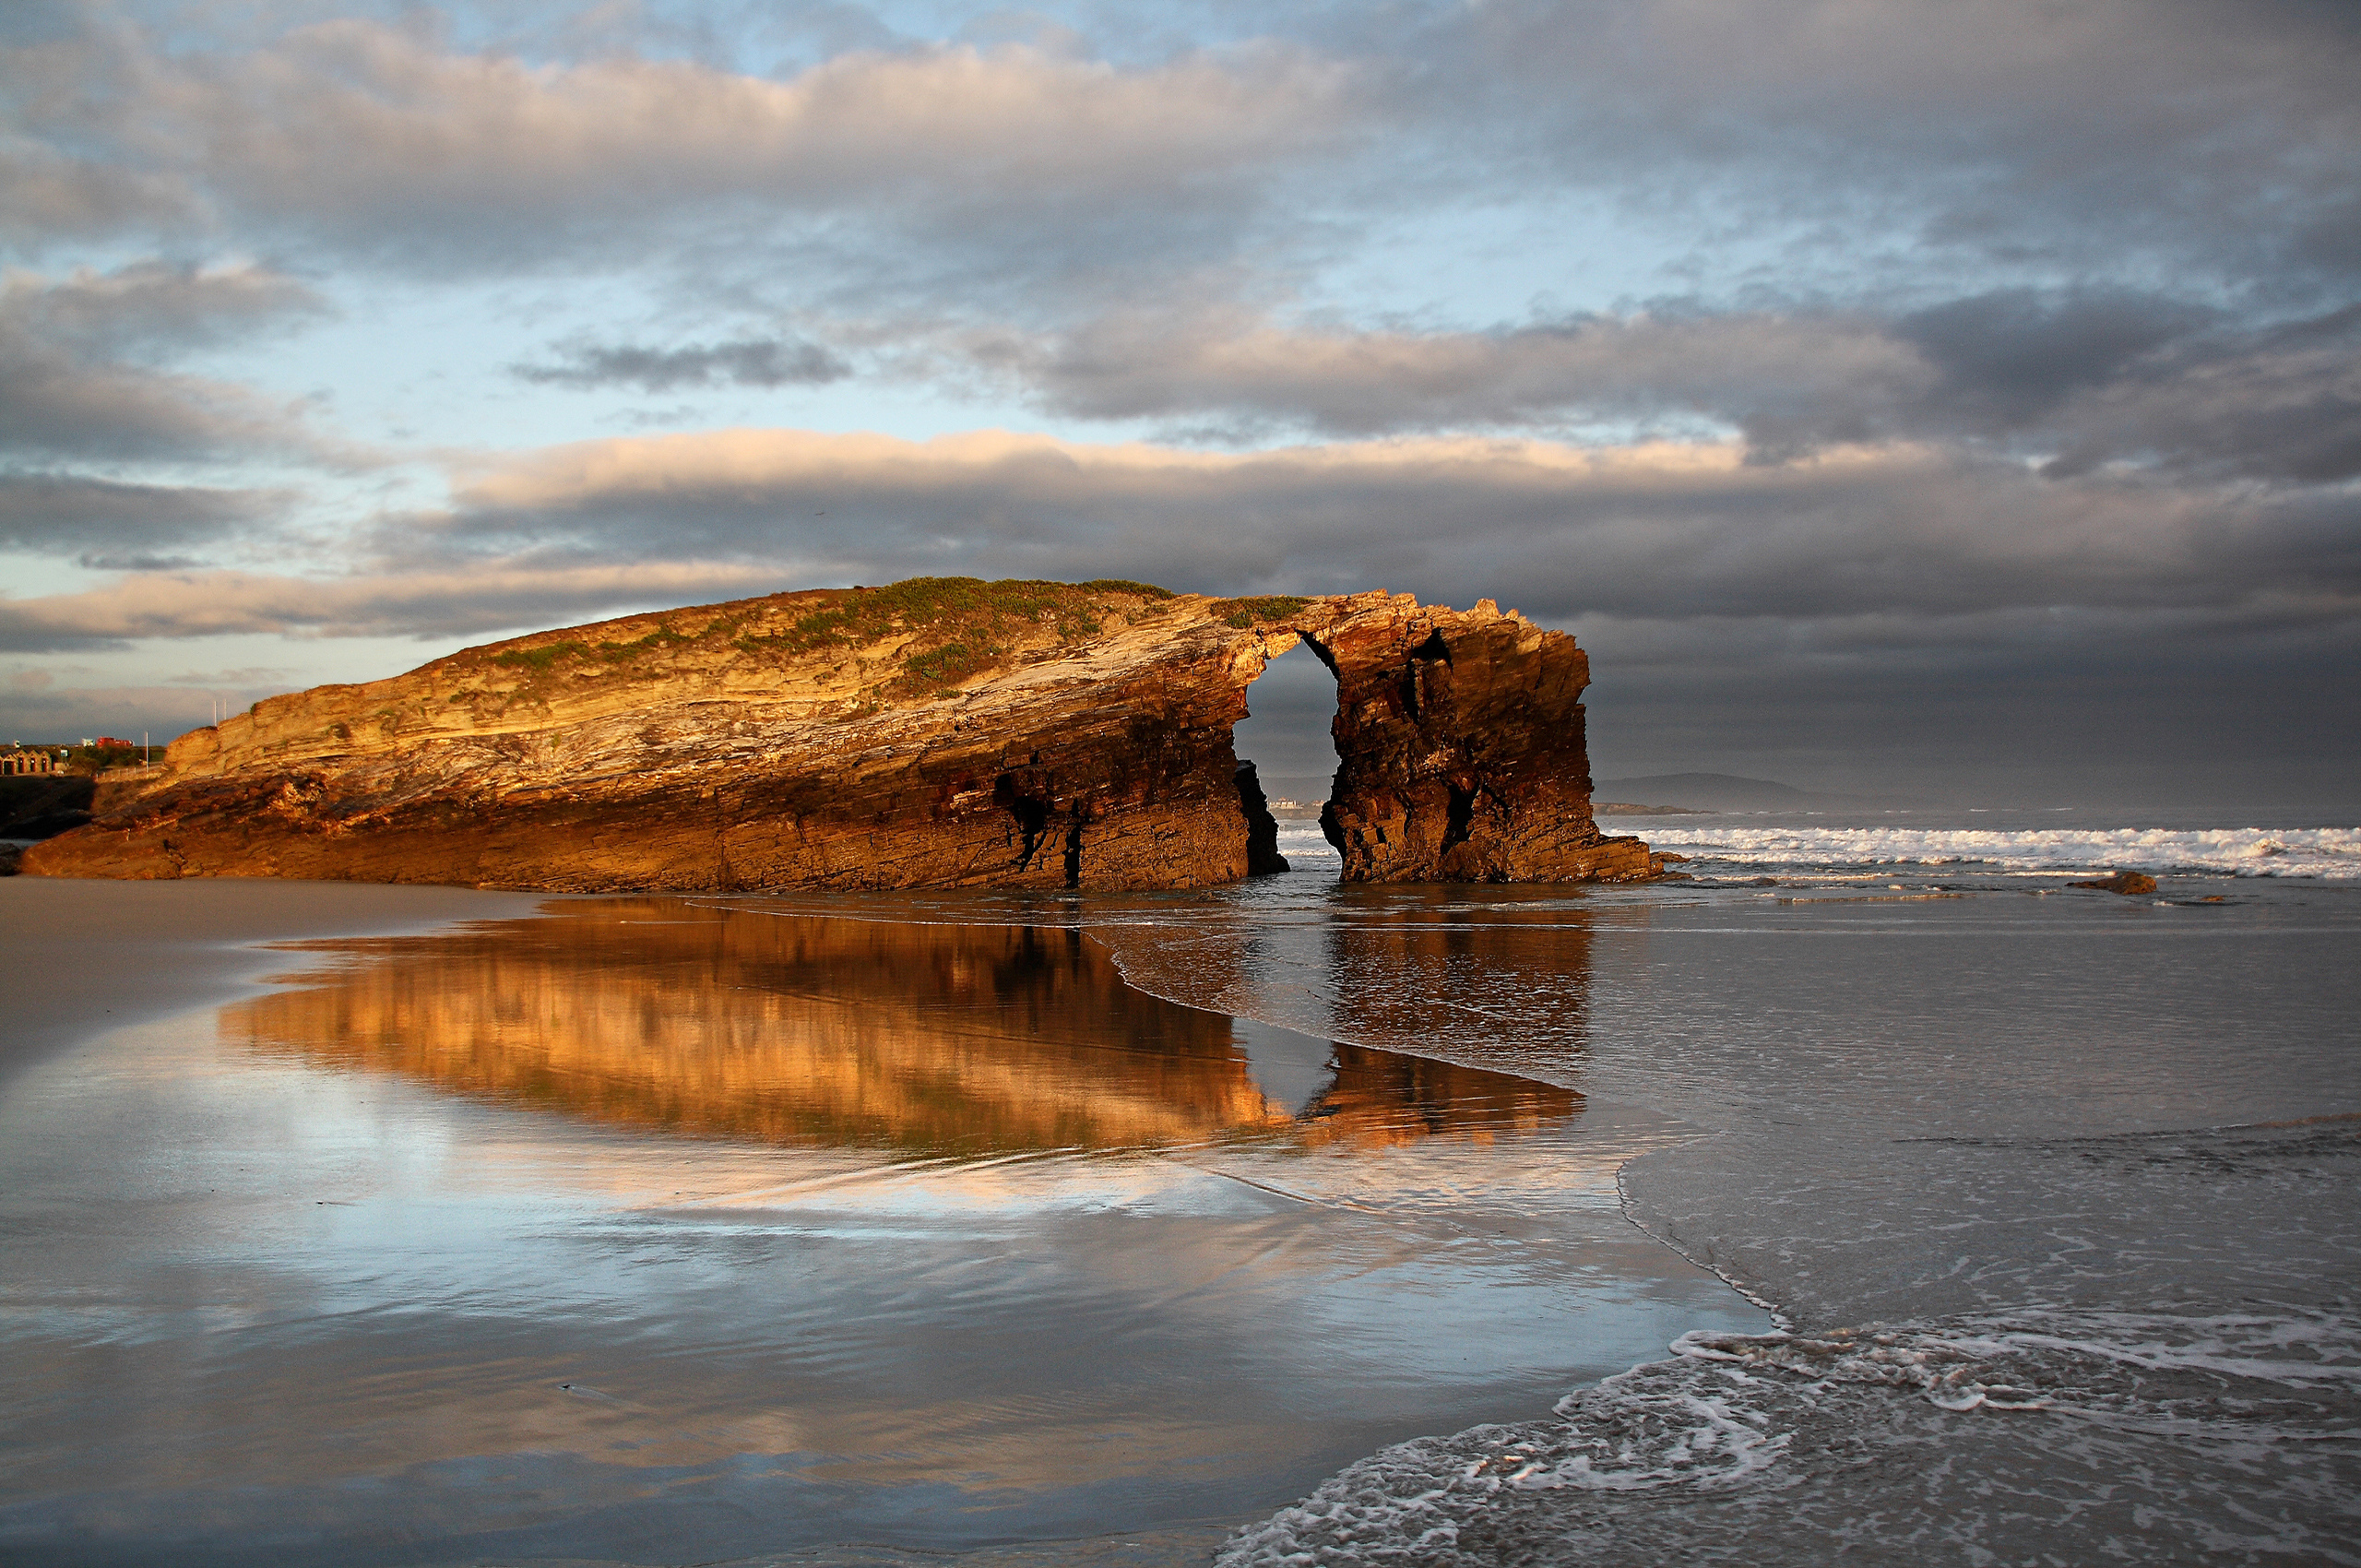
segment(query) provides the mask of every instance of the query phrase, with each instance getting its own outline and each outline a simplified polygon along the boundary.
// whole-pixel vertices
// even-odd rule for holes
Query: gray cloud
[[[1110,316],[1042,343],[1008,339],[979,350],[994,368],[1015,376],[1057,412],[1097,418],[1180,416],[1252,421],[1339,435],[1486,426],[1528,426],[1580,420],[1699,415],[1734,422],[1758,412],[1915,399],[1925,395],[1935,374],[1912,345],[1893,340],[1872,321],[1834,315],[1640,314],[1619,318],[1590,317],[1485,332],[1366,331],[1342,327],[1289,329],[1239,310]]]
[[[2251,329],[2199,333],[2134,361],[2114,380],[2079,391],[2053,421],[2064,438],[2048,471],[2073,474],[2108,460],[2151,458],[2168,469],[2200,477],[2240,477],[2303,484],[2336,484],[2361,475],[2361,306],[2348,306],[2318,317]]]
[[[2235,475],[2296,483],[2335,482],[2361,469],[2361,306],[2290,321],[2237,321],[2220,309],[2120,289],[2011,290],[1966,297],[1883,321],[1861,313],[1719,313],[1689,307],[1469,333],[1287,328],[1242,312],[1119,315],[1046,339],[1010,334],[955,346],[1060,414],[1096,418],[1154,417],[1242,429],[1351,436],[1443,429],[1565,430],[1610,422],[1678,434],[1703,426],[1743,432],[1757,460],[1778,460],[1841,444],[1904,441],[1986,444],[2050,460],[2057,476],[2118,460],[2213,478]]]
[[[265,330],[324,309],[316,296],[299,283],[251,267],[212,272],[143,264],[103,274],[86,271],[54,280],[17,274],[0,284],[0,454],[81,458],[211,457],[315,447],[295,415],[235,385],[161,368],[171,355]]]
[[[781,585],[777,570],[735,563],[616,563],[512,560],[454,562],[438,570],[373,571],[310,577],[238,571],[181,571],[131,575],[101,588],[31,599],[0,600],[0,651],[30,653],[120,647],[143,638],[182,638],[263,633],[412,636],[464,635],[583,620],[614,607],[660,607],[772,592]]]
[[[256,48],[216,53],[161,51],[130,30],[97,28],[12,51],[2,65],[86,88],[30,95],[18,115],[25,168],[65,160],[67,147],[102,148],[111,169],[169,184],[190,208],[389,261],[536,261],[558,249],[606,254],[659,244],[667,219],[736,223],[754,202],[771,229],[801,214],[872,211],[952,236],[970,226],[1044,219],[1120,208],[1133,223],[1201,205],[1217,188],[1223,207],[1249,199],[1272,161],[1329,147],[1349,131],[1350,67],[1281,45],[1253,45],[1122,68],[1018,43],[988,49],[915,45],[844,53],[779,80],[623,52],[537,68],[511,56],[448,53],[417,32],[352,18],[299,27]]]
[[[723,385],[762,387],[827,384],[851,375],[851,366],[821,345],[799,339],[774,337],[665,350],[626,345],[565,344],[555,346],[562,363],[512,365],[510,373],[528,382],[584,388],[623,385],[652,393]]]
[[[1884,647],[1904,647],[1954,622],[2031,625],[2052,614],[2190,616],[2248,627],[2340,624],[2361,615],[2361,502],[2341,492],[2201,489],[2110,474],[2047,480],[2005,458],[1970,459],[1923,448],[1847,448],[1805,463],[1754,464],[1731,442],[1603,450],[1480,439],[1400,441],[1229,455],[1144,446],[1096,446],[992,434],[926,441],[742,431],[589,443],[503,459],[464,479],[452,513],[388,519],[364,572],[320,579],[218,573],[148,574],[100,591],[8,605],[18,646],[303,627],[384,634],[555,623],[619,602],[931,572],[1082,578],[1121,572],[1197,591],[1346,591],[1382,586],[1455,602],[1501,597],[1541,617],[1845,625]]]
[[[2012,0],[1840,0],[1802,9],[1764,0],[1636,6],[1612,0],[1430,1],[1367,14],[1319,10],[1258,19],[1270,37],[1135,59],[1136,28],[1110,26],[1098,59],[1079,40],[987,47],[929,45],[836,29],[847,51],[773,78],[661,54],[686,46],[664,27],[514,25],[542,56],[456,53],[425,30],[350,18],[172,50],[117,21],[51,30],[6,52],[10,79],[41,84],[13,102],[0,177],[20,182],[29,235],[224,226],[391,265],[517,267],[596,257],[691,258],[697,274],[752,283],[793,256],[806,294],[951,309],[963,292],[1046,320],[1160,280],[1236,267],[1247,299],[1389,216],[1594,204],[1667,236],[1691,235],[1702,289],[1727,298],[1779,275],[1785,287],[1899,298],[1973,291],[1969,277],[2182,279],[2193,291],[2320,309],[2361,269],[2361,113],[2351,102],[2361,39],[2351,7],[2291,0],[2110,0],[2035,12]]]
[[[2361,19],[2349,6],[2305,1],[2106,0],[2038,10],[2007,0],[1843,0],[1805,7],[1766,3],[1633,6],[1605,0],[1498,0],[1481,6],[1438,6],[1408,47],[1364,32],[1368,44],[1416,60],[1399,90],[1470,154],[1488,149],[1503,173],[1610,191],[1618,203],[1714,220],[1717,242],[1750,228],[1794,237],[1785,271],[1812,251],[1874,266],[1884,257],[1857,254],[1862,234],[1874,232],[1922,271],[1952,258],[2106,274],[2160,262],[2296,291],[2349,284],[2361,241],[2361,113],[2350,86],[2361,65]],[[1480,88],[1492,112],[1474,117],[1453,110]]]
[[[945,570],[1087,578],[1115,567],[1210,591],[1392,586],[1469,600],[1510,583],[1536,612],[1819,617],[1879,611],[1918,617],[2062,606],[2232,606],[2269,593],[2312,599],[2318,615],[2350,614],[2361,600],[2361,503],[2347,495],[2189,488],[2136,477],[2039,478],[2020,462],[1917,447],[1850,448],[1785,465],[1750,464],[1733,443],[1668,444],[1609,450],[1462,437],[1216,455],[1144,446],[1095,446],[992,433],[926,442],[743,431],[586,444],[509,458],[463,482],[453,517],[408,542],[433,552],[562,548],[630,559],[656,552],[709,559],[835,561],[876,573]]]
[[[45,553],[86,552],[82,564],[103,569],[158,569],[160,548],[216,540],[281,515],[291,498],[281,492],[130,483],[75,474],[0,470],[0,547]],[[186,564],[184,558],[170,557],[173,564]]]
[[[1894,335],[1918,348],[1943,378],[1928,398],[1956,412],[1965,423],[1989,430],[2021,429],[2038,421],[2076,391],[2106,385],[2137,360],[2211,323],[2218,313],[2122,290],[2098,290],[2053,298],[2029,289],[2011,289],[1948,303],[1906,315],[1893,325]]]

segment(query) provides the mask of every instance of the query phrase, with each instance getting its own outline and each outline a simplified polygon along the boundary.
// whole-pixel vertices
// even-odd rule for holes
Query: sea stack
[[[1637,837],[1602,836],[1591,816],[1582,704],[1588,659],[1572,639],[1485,601],[1463,612],[1382,592],[1318,598],[1207,599],[1121,581],[1065,584],[950,578],[794,593],[613,620],[469,649],[385,681],[292,693],[172,742],[160,765],[106,776],[89,824],[27,851],[24,873],[94,877],[269,876],[586,891],[1002,886],[1110,890],[1218,885],[1272,868],[1267,809],[1231,745],[1250,684],[1272,658],[1307,642],[1338,677],[1338,772],[1323,822],[1349,881],[1643,881],[1663,870]]]

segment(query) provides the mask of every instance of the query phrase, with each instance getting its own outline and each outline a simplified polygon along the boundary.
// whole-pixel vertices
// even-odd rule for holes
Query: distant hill
[[[1260,782],[1267,797],[1274,800],[1289,799],[1315,806],[1327,801],[1333,776],[1324,774],[1314,776],[1267,775],[1261,777]]]
[[[1806,791],[1783,783],[1715,773],[1695,772],[1596,780],[1592,794],[1596,802],[1621,802],[1706,811],[1745,812],[1802,810],[1857,803],[1853,796]]]

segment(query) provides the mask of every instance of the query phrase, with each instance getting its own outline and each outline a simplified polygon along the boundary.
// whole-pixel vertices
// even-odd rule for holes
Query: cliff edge
[[[172,742],[160,765],[106,776],[89,825],[27,850],[24,873],[94,877],[270,876],[596,891],[991,885],[1113,889],[1210,885],[1279,868],[1262,792],[1231,747],[1248,686],[1270,659],[1306,641],[1338,677],[1338,774],[1323,823],[1350,881],[1639,881],[1662,873],[1638,838],[1604,837],[1592,820],[1581,703],[1588,660],[1572,639],[1484,601],[1465,613],[1391,594],[1217,600],[1111,580],[1075,585],[955,578],[795,593],[619,619],[469,649],[388,680],[292,693]]]

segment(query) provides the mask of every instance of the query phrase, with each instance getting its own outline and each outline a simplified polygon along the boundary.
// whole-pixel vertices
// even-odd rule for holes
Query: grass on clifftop
[[[1052,625],[1061,643],[1077,643],[1097,634],[1118,600],[1159,601],[1175,597],[1168,589],[1118,578],[1070,584],[1027,579],[984,580],[969,577],[920,577],[886,586],[793,594],[791,609],[763,600],[723,608],[694,635],[675,630],[668,615],[654,631],[632,640],[591,642],[574,636],[490,653],[485,662],[523,672],[531,692],[555,678],[632,678],[635,662],[650,651],[689,645],[729,646],[744,652],[795,657],[860,647],[896,637],[915,639],[900,672],[876,692],[891,699],[943,695],[1007,657],[1020,630]],[[782,625],[779,620],[793,608],[802,611]]]
[[[1301,596],[1263,596],[1219,600],[1210,608],[1216,618],[1234,629],[1248,629],[1259,624],[1286,620],[1301,612],[1311,601]]]
[[[738,647],[795,655],[864,646],[896,636],[915,636],[922,645],[906,659],[902,674],[885,685],[883,695],[904,697],[947,694],[961,682],[991,667],[1013,649],[1009,637],[1022,625],[1053,624],[1061,643],[1080,642],[1098,633],[1116,596],[1164,600],[1174,596],[1161,588],[1124,580],[1100,579],[1078,585],[1026,579],[988,581],[967,577],[925,577],[882,587],[833,591],[826,601],[777,632],[740,636]]]

